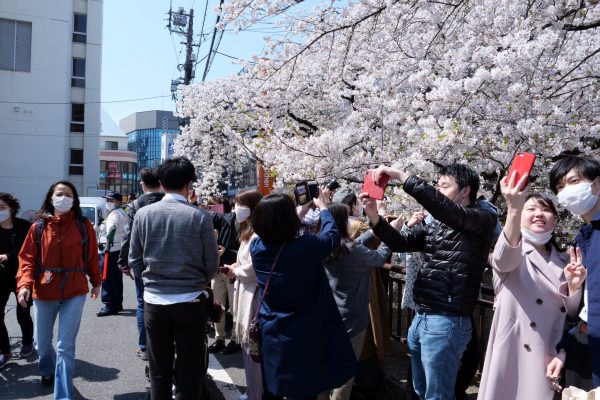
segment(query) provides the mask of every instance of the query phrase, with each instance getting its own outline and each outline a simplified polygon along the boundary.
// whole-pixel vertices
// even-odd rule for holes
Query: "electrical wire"
[[[79,104],[106,104],[117,103],[132,102],[148,100],[170,97],[169,95],[159,95],[161,96],[156,96],[141,98],[127,99],[104,101],[87,101],[83,103],[76,103]],[[34,102],[12,101],[0,100],[0,104],[16,104],[39,105],[65,105],[74,104],[71,102]]]

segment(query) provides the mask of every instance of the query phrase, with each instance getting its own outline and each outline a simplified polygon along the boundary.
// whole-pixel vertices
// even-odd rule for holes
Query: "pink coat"
[[[495,295],[495,312],[492,323],[482,377],[478,396],[478,400],[549,400],[553,398],[553,392],[546,377],[546,365],[556,354],[556,345],[561,339],[567,314],[576,315],[582,295],[581,289],[567,298],[566,284],[563,270],[568,262],[568,256],[553,248],[548,261],[530,244],[526,242],[512,248],[509,244],[501,233],[491,258]]]

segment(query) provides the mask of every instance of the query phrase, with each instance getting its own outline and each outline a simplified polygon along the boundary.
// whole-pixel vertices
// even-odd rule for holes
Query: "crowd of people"
[[[68,181],[59,181],[50,187],[33,225],[17,217],[20,201],[10,194],[0,192],[0,305],[3,311],[11,292],[18,296],[17,316],[22,332],[21,357],[37,350],[42,385],[53,386],[55,399],[71,399],[75,362],[75,344],[86,296],[101,297],[103,306],[97,317],[113,316],[122,310],[123,274],[135,280],[137,299],[138,357],[148,361],[151,399],[170,399],[174,391],[176,399],[198,399],[204,396],[207,352],[242,352],[247,386],[243,399],[349,399],[364,350],[375,342],[376,353],[383,353],[381,311],[377,312],[379,279],[377,273],[388,265],[393,252],[405,256],[407,283],[402,305],[416,311],[407,335],[412,389],[420,399],[458,399],[475,372],[468,354],[477,338],[472,318],[485,269],[491,267],[495,294],[494,313],[478,395],[481,400],[550,400],[564,387],[574,386],[587,391],[600,386],[600,264],[600,161],[590,157],[569,156],[558,160],[549,172],[550,190],[557,195],[559,205],[584,220],[574,246],[563,247],[555,234],[561,223],[557,205],[545,194],[532,192],[526,176],[505,176],[499,186],[506,204],[505,221],[501,226],[496,208],[478,196],[480,182],[477,172],[465,164],[440,165],[436,184],[399,169],[381,166],[373,171],[373,181],[392,178],[423,208],[412,215],[389,217],[382,203],[352,189],[321,187],[315,198],[300,206],[286,193],[277,191],[265,196],[255,189],[238,192],[232,209],[218,200],[204,206],[192,187],[197,175],[191,162],[183,157],[168,159],[155,169],[145,168],[140,173],[144,194],[126,205],[118,192],[107,197],[109,211],[101,252],[93,225],[82,216],[77,189]],[[4,320],[0,325],[0,369],[12,358]],[[226,343],[225,318],[220,311],[228,307],[234,321],[230,341]],[[207,323],[215,321],[215,344],[207,346]],[[59,314],[57,349],[53,345],[53,328]],[[33,322],[29,310],[34,305],[36,312]]]

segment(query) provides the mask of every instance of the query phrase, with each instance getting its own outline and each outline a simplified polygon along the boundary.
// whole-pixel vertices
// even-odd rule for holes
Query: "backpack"
[[[61,289],[64,288],[66,281],[66,272],[81,272],[88,273],[88,235],[87,228],[85,224],[86,218],[84,217],[76,217],[75,221],[82,237],[81,243],[82,247],[83,265],[81,268],[54,268],[42,266],[41,257],[41,243],[42,233],[46,224],[46,220],[42,218],[35,223],[35,236],[37,248],[36,267],[35,266],[36,280],[42,272],[51,272],[55,273],[62,272],[63,276],[61,283]],[[48,275],[46,283],[50,283],[50,275]]]

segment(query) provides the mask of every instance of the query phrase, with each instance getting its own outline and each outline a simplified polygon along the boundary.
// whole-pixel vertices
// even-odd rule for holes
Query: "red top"
[[[31,289],[33,299],[50,301],[55,300],[65,300],[80,295],[88,293],[89,289],[84,269],[83,257],[82,238],[73,213],[69,213],[58,216],[47,217],[41,240],[41,264],[44,268],[53,270],[52,272],[43,270],[36,274],[37,245],[35,235],[36,224],[31,225],[19,255],[19,269],[17,275],[17,292],[23,288]],[[90,282],[94,287],[100,285],[101,281],[95,231],[87,218],[85,222],[88,234],[88,253],[87,272],[90,278]]]

